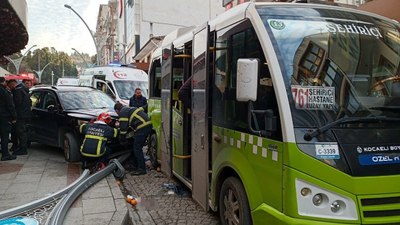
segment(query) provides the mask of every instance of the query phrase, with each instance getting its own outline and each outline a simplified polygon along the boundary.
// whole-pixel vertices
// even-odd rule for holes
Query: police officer
[[[4,77],[0,77],[0,124],[1,146],[1,151],[2,155],[1,157],[1,161],[12,160],[16,159],[15,156],[10,154],[8,150],[9,135],[11,130],[11,123],[15,124],[16,122],[17,115],[14,107],[13,100],[11,95],[6,88],[6,82]]]
[[[119,102],[115,104],[114,108],[119,116],[120,130],[121,135],[126,135],[130,131],[134,132],[133,155],[133,159],[135,170],[130,173],[133,175],[139,175],[146,174],[146,170],[143,152],[143,146],[148,136],[152,129],[152,125],[147,114],[143,111],[145,110],[141,107],[138,108],[134,107],[125,107]]]
[[[108,125],[111,121],[111,117],[108,113],[104,112],[99,115],[97,119],[94,123],[84,124],[80,125],[80,132],[85,135],[83,143],[80,149],[80,151],[83,157],[83,167],[86,167],[87,162],[86,159],[91,158],[96,158],[97,160],[96,165],[97,169],[101,169],[105,167],[106,161],[112,150],[106,147],[107,141],[113,138],[116,138],[118,134],[118,130]]]

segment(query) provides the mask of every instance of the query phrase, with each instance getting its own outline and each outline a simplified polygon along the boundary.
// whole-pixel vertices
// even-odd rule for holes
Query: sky
[[[23,53],[32,46],[36,44],[38,46],[32,49],[47,47],[53,47],[58,51],[62,51],[70,54],[74,52],[71,48],[74,48],[81,53],[88,53],[89,55],[93,55],[97,52],[92,38],[88,30],[84,24],[72,10],[64,7],[64,3],[70,5],[85,21],[91,30],[95,31],[98,13],[100,4],[107,4],[108,0],[38,0],[27,0],[28,8],[28,27],[29,41],[22,53]]]

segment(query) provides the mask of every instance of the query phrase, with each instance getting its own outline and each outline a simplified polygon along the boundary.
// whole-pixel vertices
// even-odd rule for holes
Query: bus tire
[[[147,154],[150,158],[151,163],[154,168],[157,168],[159,165],[157,157],[157,137],[156,133],[152,133],[149,137],[148,144],[148,149]]]
[[[238,178],[234,177],[228,177],[223,183],[220,190],[219,199],[219,213],[221,225],[228,225],[232,224],[239,225],[243,225],[252,224],[251,216],[250,213],[250,209],[247,197],[245,190],[241,182]]]
[[[80,161],[81,157],[77,141],[75,137],[72,133],[66,133],[64,134],[63,143],[63,149],[65,160],[69,162],[75,162]]]

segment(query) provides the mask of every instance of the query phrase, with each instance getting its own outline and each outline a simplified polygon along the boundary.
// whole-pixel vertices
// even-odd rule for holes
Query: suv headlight
[[[87,122],[89,121],[77,119],[77,123],[79,127],[80,126],[85,123],[89,123]]]
[[[355,203],[352,199],[324,189],[299,179],[296,179],[295,183],[296,185],[296,190],[297,206],[299,215],[306,216],[335,219],[348,220],[357,220],[358,216]]]

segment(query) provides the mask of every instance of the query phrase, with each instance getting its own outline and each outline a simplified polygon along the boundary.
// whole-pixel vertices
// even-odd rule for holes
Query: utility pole
[[[38,71],[34,70],[33,71],[37,73],[38,77],[38,82],[41,83],[42,74],[43,72],[50,63],[51,62],[48,63],[44,66],[42,70],[40,70],[40,63],[39,66],[39,70]]]
[[[97,58],[97,60],[96,64],[99,65],[100,61],[99,49],[94,36],[92,32],[87,24],[83,19],[70,5],[66,4],[64,4],[64,8],[65,7],[69,9],[75,13],[80,19],[84,24],[88,30],[93,40],[96,50]]]
[[[90,66],[81,53],[79,52],[74,48],[71,49],[74,50],[82,59],[86,66],[85,65],[86,68],[90,67]]]

